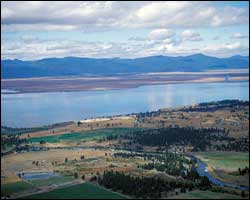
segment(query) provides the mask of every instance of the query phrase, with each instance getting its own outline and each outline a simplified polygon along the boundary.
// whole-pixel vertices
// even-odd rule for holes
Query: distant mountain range
[[[114,75],[136,73],[161,72],[171,72],[175,71],[190,72],[210,70],[233,69],[241,69],[249,67],[249,56],[234,56],[227,58],[219,58],[208,56],[201,54],[193,54],[195,55],[174,57],[164,56],[155,56],[131,59],[109,58],[102,58],[98,59],[94,58],[67,57],[63,58],[48,58],[34,61],[10,60],[1,60],[1,78],[23,78],[34,77],[57,76],[69,76],[92,75]]]

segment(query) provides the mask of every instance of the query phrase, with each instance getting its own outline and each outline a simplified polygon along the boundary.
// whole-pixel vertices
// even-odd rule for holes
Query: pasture
[[[27,199],[76,199],[126,199],[127,197],[121,194],[114,192],[108,190],[93,184],[89,183],[84,183],[82,184],[76,185],[65,188],[58,189],[45,193],[24,197]]]
[[[226,171],[237,171],[239,167],[240,168],[243,168],[247,166],[249,167],[249,153],[237,152],[200,152],[202,153],[197,153],[197,156],[209,166],[210,166],[215,169],[220,169]]]
[[[1,195],[4,196],[10,195],[15,193],[22,192],[26,190],[29,190],[34,188],[34,186],[33,185],[23,181],[19,181],[14,183],[1,184]]]
[[[193,191],[186,193],[174,196],[169,197],[169,199],[244,199],[241,196],[229,194],[213,192],[209,191],[205,191],[197,190],[198,191]]]
[[[137,129],[132,128],[111,128],[109,129],[100,129],[88,131],[80,132],[68,133],[64,134],[47,136],[30,138],[27,140],[30,142],[39,142],[42,140],[46,142],[52,143],[67,142],[73,142],[86,141],[102,139],[104,137],[106,137],[112,135],[120,135],[128,133]]]

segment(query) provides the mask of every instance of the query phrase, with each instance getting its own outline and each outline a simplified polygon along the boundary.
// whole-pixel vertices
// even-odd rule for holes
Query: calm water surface
[[[189,105],[197,103],[228,99],[232,99],[249,100],[249,82],[242,82],[228,83],[223,83],[176,84],[158,85],[143,86],[138,88],[117,90],[101,91],[69,92],[39,93],[13,94],[1,94],[1,125],[17,127],[28,127],[46,125],[55,123],[94,117],[117,115],[156,110],[162,108]]]

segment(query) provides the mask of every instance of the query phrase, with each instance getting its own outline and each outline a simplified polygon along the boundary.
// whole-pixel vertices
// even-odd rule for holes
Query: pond
[[[59,177],[60,175],[60,174],[52,172],[23,172],[25,173],[21,173],[21,178],[25,179],[26,180],[35,180],[48,179],[54,177]]]

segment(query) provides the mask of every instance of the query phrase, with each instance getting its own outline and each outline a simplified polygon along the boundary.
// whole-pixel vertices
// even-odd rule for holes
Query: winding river
[[[207,166],[205,163],[196,157],[192,156],[191,158],[196,160],[197,164],[198,164],[197,171],[200,176],[206,176],[209,180],[211,182],[216,185],[224,187],[231,187],[243,190],[248,190],[249,192],[249,187],[245,186],[242,186],[234,184],[224,182],[214,177],[206,170]]]

